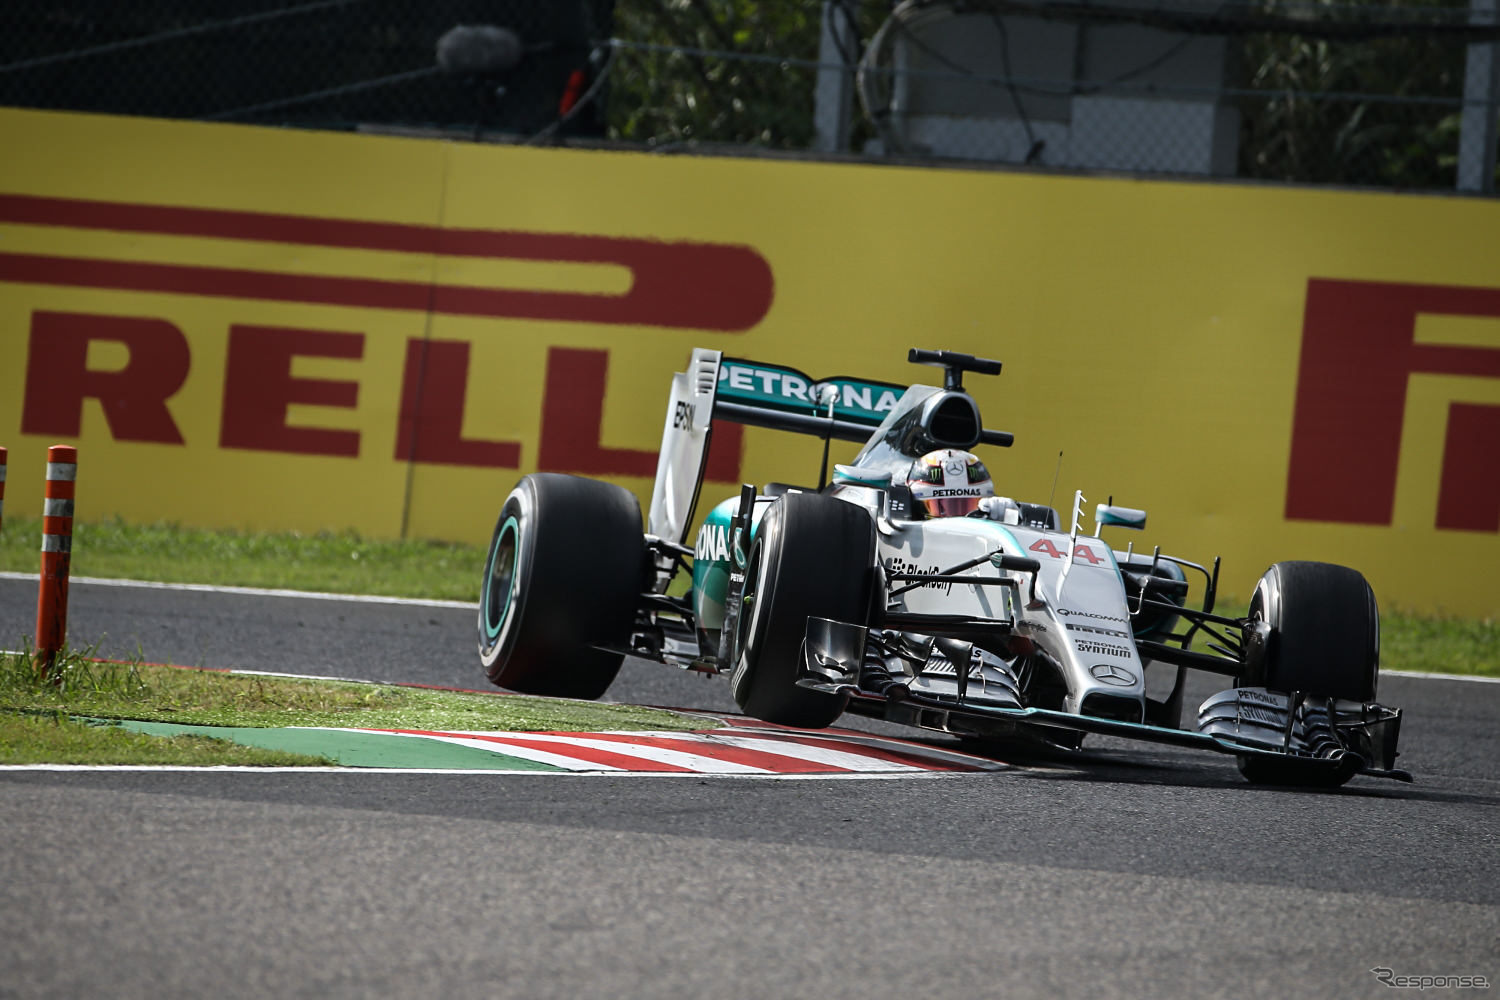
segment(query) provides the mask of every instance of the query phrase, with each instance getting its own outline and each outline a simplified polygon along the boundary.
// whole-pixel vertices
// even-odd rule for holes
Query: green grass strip
[[[415,540],[366,539],[352,532],[264,533],[201,529],[166,523],[139,525],[115,520],[75,521],[71,573],[76,576],[287,589],[477,602],[486,551],[476,546]],[[41,518],[6,516],[0,536],[0,571],[38,572]]]
[[[161,737],[199,736],[288,753],[318,757],[349,767],[560,771],[564,768],[477,748],[422,737],[332,729],[217,727],[125,720],[116,724],[132,732]]]
[[[234,766],[329,766],[327,759],[249,746],[188,734],[162,738],[124,730],[112,724],[91,723],[62,713],[28,714],[0,711],[0,764],[13,765],[61,764],[66,765]]]
[[[98,660],[66,650],[48,678],[39,675],[28,652],[0,656],[0,763],[163,764],[326,764],[328,741],[269,736],[235,742],[204,737],[229,731],[285,732],[290,727],[327,727],[333,729],[405,729],[451,731],[546,731],[691,730],[713,727],[707,719],[636,706],[363,683],[263,676]],[[74,717],[175,727],[172,738],[151,739],[142,728],[83,724]],[[494,767],[493,758],[484,764],[380,765],[393,766]],[[435,742],[391,736],[404,743]]]

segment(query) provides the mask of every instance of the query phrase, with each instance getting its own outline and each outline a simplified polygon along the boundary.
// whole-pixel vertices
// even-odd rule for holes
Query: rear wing
[[[674,375],[667,411],[648,521],[648,533],[682,545],[690,528],[702,480],[714,419],[864,444],[896,406],[908,387],[896,383],[842,376],[817,380],[795,368],[722,356],[721,351],[694,349],[687,371]]]
[[[715,417],[745,424],[863,443],[895,408],[907,387],[894,383],[844,376],[816,380],[794,368],[733,358],[722,358],[720,377],[713,409]]]

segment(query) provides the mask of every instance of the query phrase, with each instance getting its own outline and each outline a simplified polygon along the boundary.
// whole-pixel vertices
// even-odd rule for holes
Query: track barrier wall
[[[1479,616],[1500,612],[1500,254],[1500,203],[1472,199],[1030,174],[524,148],[0,109],[8,153],[0,162],[0,437],[25,469],[58,439],[90,453],[90,516],[265,529],[334,530],[484,543],[513,480],[538,469],[617,480],[648,500],[669,381],[697,345],[812,373],[929,382],[938,372],[905,364],[907,347],[945,348],[1004,360],[1003,376],[966,379],[991,427],[1016,432],[1013,449],[981,449],[1001,492],[1035,502],[1084,495],[1149,510],[1148,531],[1107,534],[1205,563],[1224,556],[1223,593],[1245,597],[1270,562],[1298,558],[1343,562],[1365,571],[1385,605]],[[704,500],[733,495],[738,481],[817,481],[821,442],[726,425],[717,432]],[[38,515],[29,497],[12,496],[12,514]],[[834,442],[836,462],[856,449]]]

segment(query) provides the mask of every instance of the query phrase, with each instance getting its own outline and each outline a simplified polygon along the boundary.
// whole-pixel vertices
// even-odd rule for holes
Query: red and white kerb
[[[77,468],[77,448],[59,445],[49,447],[44,502],[36,639],[37,664],[44,672],[49,669],[65,642],[73,516]]]

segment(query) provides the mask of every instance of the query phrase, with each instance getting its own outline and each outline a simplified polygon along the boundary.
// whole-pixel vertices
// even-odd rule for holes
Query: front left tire
[[[860,625],[867,623],[875,577],[875,530],[869,512],[850,503],[814,493],[787,493],[774,502],[760,522],[747,561],[733,636],[731,686],[734,699],[746,714],[772,723],[807,728],[823,728],[833,723],[842,713],[849,699],[800,687],[797,681],[808,617],[820,617]]]

